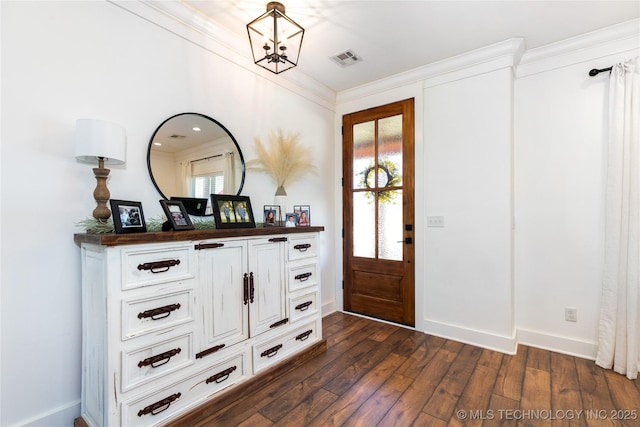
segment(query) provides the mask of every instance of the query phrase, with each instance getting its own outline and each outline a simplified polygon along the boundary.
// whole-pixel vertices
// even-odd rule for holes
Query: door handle
[[[398,243],[411,244],[412,244],[412,238],[410,237],[406,237],[404,240],[398,241]]]

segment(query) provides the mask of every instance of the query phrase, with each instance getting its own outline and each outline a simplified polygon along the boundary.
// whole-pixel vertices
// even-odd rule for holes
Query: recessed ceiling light
[[[198,127],[193,127],[192,130],[198,132],[202,130]]]

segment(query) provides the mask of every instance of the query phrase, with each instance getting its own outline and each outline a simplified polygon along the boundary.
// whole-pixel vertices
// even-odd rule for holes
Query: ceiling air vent
[[[362,61],[361,57],[351,50],[346,50],[348,51],[342,52],[330,58],[343,67],[349,66]]]
[[[170,138],[175,139],[185,139],[186,137],[185,135],[177,134],[174,134],[170,135]]]

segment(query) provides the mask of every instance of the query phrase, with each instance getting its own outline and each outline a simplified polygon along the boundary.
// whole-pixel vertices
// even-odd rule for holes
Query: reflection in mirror
[[[151,138],[148,150],[147,160],[150,176],[156,188],[164,199],[172,198],[200,198],[208,201],[205,211],[206,216],[212,214],[210,194],[222,194],[239,195],[244,184],[245,168],[243,156],[235,139],[225,127],[210,117],[196,113],[183,113],[171,117],[163,122],[156,130]],[[191,210],[183,199],[183,203],[191,215],[202,215],[202,210]]]

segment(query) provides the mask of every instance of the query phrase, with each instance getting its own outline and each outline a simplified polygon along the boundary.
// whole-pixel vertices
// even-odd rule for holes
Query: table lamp
[[[98,206],[93,210],[93,217],[102,222],[106,222],[112,214],[106,204],[111,196],[106,184],[110,170],[105,168],[104,165],[120,165],[125,163],[126,155],[126,138],[125,129],[120,125],[96,119],[78,119],[76,123],[75,142],[75,157],[80,162],[93,164],[98,163],[98,167],[93,169],[97,182],[97,184],[93,194]]]

